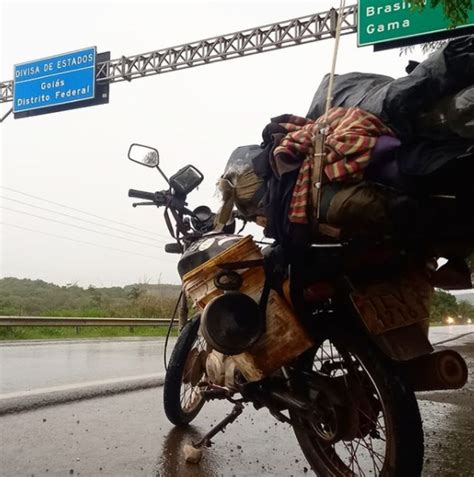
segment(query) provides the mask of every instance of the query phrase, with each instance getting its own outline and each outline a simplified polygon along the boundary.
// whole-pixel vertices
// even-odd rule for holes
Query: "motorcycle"
[[[188,165],[169,178],[160,170],[158,150],[147,146],[132,143],[127,156],[133,161],[158,170],[169,186],[163,191],[151,192],[129,189],[129,197],[145,200],[133,206],[150,205],[164,208],[165,222],[175,242],[165,245],[166,252],[181,255],[177,268],[184,286],[178,304],[180,332],[168,363],[164,387],[164,408],[167,418],[176,426],[188,425],[212,399],[226,399],[234,404],[233,411],[199,441],[189,447],[187,458],[198,461],[202,447],[209,446],[213,437],[236,419],[248,402],[258,409],[264,407],[277,419],[291,425],[301,448],[313,471],[321,476],[374,475],[385,476],[420,475],[423,463],[423,428],[415,392],[460,388],[467,382],[467,365],[459,354],[451,350],[435,351],[428,338],[428,318],[436,267],[429,248],[407,243],[380,242],[370,247],[358,240],[315,242],[304,250],[288,251],[279,246],[262,247],[252,237],[234,233],[239,214],[219,232],[214,230],[214,215],[207,206],[188,209],[187,197],[204,179],[197,167]],[[188,318],[188,300],[198,312]]]

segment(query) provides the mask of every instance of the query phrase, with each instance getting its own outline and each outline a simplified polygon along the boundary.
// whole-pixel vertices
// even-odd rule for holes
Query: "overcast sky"
[[[328,40],[311,44],[137,80],[111,85],[110,104],[17,120],[10,117],[0,125],[1,143],[1,276],[40,279],[60,284],[77,282],[81,285],[111,286],[143,281],[177,283],[176,256],[164,254],[167,231],[160,211],[146,207],[132,209],[127,189],[157,190],[165,187],[157,172],[127,161],[126,154],[130,142],[140,142],[160,149],[162,167],[169,175],[187,163],[193,163],[205,174],[205,182],[189,197],[191,205],[207,204],[216,209],[215,184],[232,150],[237,146],[260,142],[261,131],[271,117],[284,113],[305,115],[318,84],[330,67],[333,42]],[[313,13],[338,5],[338,1],[234,2],[223,0],[215,3],[193,2],[70,2],[29,2],[1,0],[1,46],[0,77],[1,81],[13,79],[13,64],[92,46],[100,52],[111,51],[112,58],[139,53]],[[371,47],[357,48],[355,34],[342,38],[337,71],[341,73],[353,71],[375,72],[397,77],[403,76],[408,57],[400,57],[398,50],[375,54]],[[41,207],[133,233],[139,236],[116,231],[30,206]],[[43,201],[39,197],[102,217],[93,217]],[[103,221],[107,218],[136,228]],[[409,57],[421,60],[421,53],[417,52]],[[63,222],[51,222],[25,213]],[[2,116],[8,109],[9,105],[1,105]],[[98,232],[124,237],[129,240],[104,235]],[[91,229],[87,231],[63,223]]]

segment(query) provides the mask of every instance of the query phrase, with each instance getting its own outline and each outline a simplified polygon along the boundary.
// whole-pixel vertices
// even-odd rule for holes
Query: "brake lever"
[[[132,206],[132,207],[143,206],[155,205],[156,206],[155,202],[149,201],[151,202],[146,201],[148,202],[133,203]]]

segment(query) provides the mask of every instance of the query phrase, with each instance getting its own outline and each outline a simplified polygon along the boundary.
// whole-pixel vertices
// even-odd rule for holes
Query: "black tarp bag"
[[[452,39],[444,48],[438,51],[414,68],[409,75],[396,79],[386,76],[369,73],[351,73],[335,76],[334,81],[333,106],[358,107],[374,114],[392,128],[401,140],[412,137],[416,131],[416,120],[421,113],[430,109],[442,98],[456,93],[474,84],[474,35]],[[306,117],[313,119],[320,117],[324,111],[330,75],[326,75],[315,94]]]

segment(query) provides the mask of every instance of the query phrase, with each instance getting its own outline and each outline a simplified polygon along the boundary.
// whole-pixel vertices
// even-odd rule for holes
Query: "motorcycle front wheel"
[[[207,346],[203,337],[198,334],[200,322],[200,315],[195,315],[183,328],[177,340],[169,361],[164,384],[163,397],[165,413],[170,422],[176,425],[185,425],[190,423],[199,413],[205,402],[200,384],[205,377],[205,365],[207,354]]]
[[[421,476],[424,449],[422,424],[417,402],[413,391],[405,384],[389,361],[367,340],[328,338],[321,340],[305,357],[300,365],[305,372],[306,380],[300,378],[300,387],[314,405],[312,411],[306,415],[292,413],[291,417],[295,434],[304,454],[315,473],[320,477],[361,476]],[[309,384],[312,373],[331,379],[334,384],[332,396],[320,390],[312,390]]]

